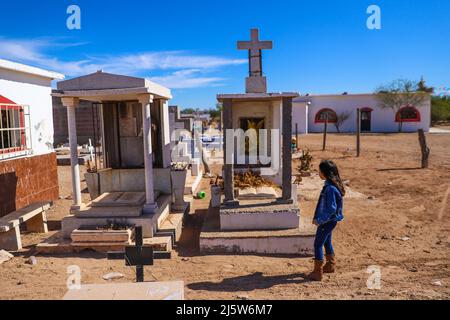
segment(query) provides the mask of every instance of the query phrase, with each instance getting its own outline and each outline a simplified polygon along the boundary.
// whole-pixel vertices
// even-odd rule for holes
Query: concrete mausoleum
[[[309,254],[312,248],[312,236],[305,226],[300,224],[300,210],[297,203],[297,188],[292,182],[292,100],[300,95],[296,93],[267,93],[267,80],[263,75],[261,50],[272,49],[272,41],[259,41],[259,30],[251,29],[251,41],[238,41],[238,49],[249,51],[249,75],[246,79],[246,94],[220,94],[216,97],[223,106],[224,156],[223,180],[224,184],[222,201],[218,208],[211,208],[200,239],[200,246],[203,252],[238,252],[242,253]],[[255,188],[255,192],[249,197],[249,189],[239,191],[234,182],[235,175],[249,170],[280,186],[281,192],[272,187]]]
[[[144,238],[151,238],[157,234],[173,210],[172,205],[174,201],[171,174],[171,160],[168,100],[172,98],[171,90],[146,79],[99,72],[58,83],[53,95],[60,98],[64,107],[67,108],[73,191],[73,202],[70,215],[62,220],[62,236],[70,239],[72,232],[76,229],[88,226],[105,226],[113,222],[131,226],[138,225],[143,227]],[[81,100],[93,102],[99,109],[101,150],[95,162],[95,168],[85,175],[91,199],[89,203],[82,202],[78,161],[75,111]]]
[[[197,190],[201,181],[203,173],[201,167],[201,156],[200,147],[194,138],[195,122],[195,116],[191,115],[182,115],[179,106],[169,106],[169,122],[171,141],[171,156],[172,162],[184,162],[190,165],[187,174],[185,190],[185,195],[193,195]]]

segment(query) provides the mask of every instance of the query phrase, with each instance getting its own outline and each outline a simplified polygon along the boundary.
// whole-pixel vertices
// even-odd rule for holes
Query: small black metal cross
[[[108,252],[108,260],[114,260],[125,259],[126,266],[136,266],[136,282],[144,282],[144,266],[149,266],[154,264],[153,261],[155,259],[165,259],[170,258],[170,254],[165,253],[161,253],[155,254],[152,247],[147,247],[143,246],[142,226],[135,226],[135,246],[125,246],[125,252]]]

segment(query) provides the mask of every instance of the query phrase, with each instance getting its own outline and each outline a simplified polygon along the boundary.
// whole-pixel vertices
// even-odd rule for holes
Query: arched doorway
[[[361,116],[360,120],[361,124],[361,131],[364,132],[370,132],[371,130],[371,123],[372,113],[373,109],[369,108],[364,108],[362,109],[361,110]]]

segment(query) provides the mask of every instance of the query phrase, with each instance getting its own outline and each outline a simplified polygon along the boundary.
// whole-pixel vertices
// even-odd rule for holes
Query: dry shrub
[[[240,189],[252,188],[263,187],[279,187],[271,181],[267,179],[266,179],[259,174],[250,170],[246,172],[241,174],[237,174],[234,176],[234,180],[235,186],[236,187]]]
[[[311,165],[313,158],[309,150],[302,150],[302,156],[298,159],[300,160],[300,164],[298,168],[298,170],[300,173],[305,172],[310,172],[311,170]]]

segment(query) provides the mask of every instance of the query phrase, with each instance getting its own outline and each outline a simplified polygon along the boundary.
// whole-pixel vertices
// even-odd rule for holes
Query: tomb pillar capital
[[[154,97],[153,95],[149,94],[139,94],[138,97],[139,103],[141,103],[143,105],[149,104],[153,103]]]
[[[77,107],[79,104],[79,98],[75,97],[62,97],[61,99],[63,106],[67,107],[68,108],[73,107]]]

